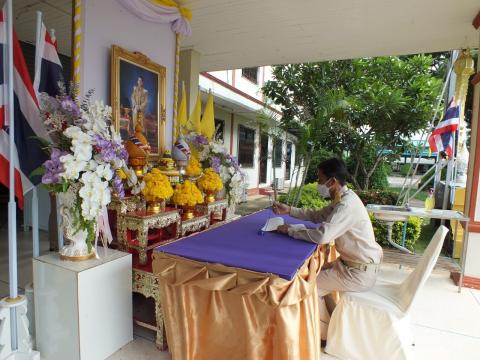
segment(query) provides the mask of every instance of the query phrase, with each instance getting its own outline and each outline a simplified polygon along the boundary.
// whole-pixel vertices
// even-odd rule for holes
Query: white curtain
[[[171,23],[171,27],[174,32],[182,35],[189,36],[191,33],[191,27],[188,19],[182,15],[179,8],[158,5],[154,4],[148,0],[116,0],[120,3],[128,10],[141,19],[144,20],[157,23]]]

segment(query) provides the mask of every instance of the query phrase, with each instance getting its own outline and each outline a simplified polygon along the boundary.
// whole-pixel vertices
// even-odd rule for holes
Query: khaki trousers
[[[317,278],[317,285],[320,307],[321,329],[321,339],[326,341],[330,317],[336,305],[333,299],[329,294],[334,291],[345,292],[360,292],[369,290],[374,286],[377,277],[377,273],[371,270],[364,271],[346,266],[339,258],[332,263],[328,263],[324,269],[320,273]]]

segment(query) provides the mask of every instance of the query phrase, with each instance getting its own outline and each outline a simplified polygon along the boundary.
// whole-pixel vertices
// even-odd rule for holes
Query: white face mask
[[[330,198],[330,191],[327,185],[323,184],[317,184],[317,190],[321,197],[322,196],[324,198]]]

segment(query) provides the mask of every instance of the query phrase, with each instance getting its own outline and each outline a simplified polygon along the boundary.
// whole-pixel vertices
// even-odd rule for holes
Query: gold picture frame
[[[113,123],[124,141],[135,133],[136,122],[141,121],[143,128],[143,132],[151,147],[150,160],[157,161],[165,149],[166,99],[166,68],[152,61],[142,53],[129,51],[116,45],[112,45],[111,52],[111,98]]]

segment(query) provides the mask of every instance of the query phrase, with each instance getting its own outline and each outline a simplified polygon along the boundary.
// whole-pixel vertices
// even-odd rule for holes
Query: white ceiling
[[[14,8],[14,23],[15,29],[20,40],[35,44],[36,18],[36,12],[40,10],[43,14],[43,20],[48,30],[54,28],[58,44],[59,52],[66,55],[70,55],[71,51],[70,44],[71,44],[72,22],[72,0],[13,0]]]
[[[470,23],[480,9],[480,0],[271,0],[181,0],[181,4],[193,10],[192,36],[182,40],[183,48],[195,48],[201,55],[201,71],[207,71],[237,68],[252,66],[388,55],[396,55],[449,50],[465,47],[478,47],[479,36]]]
[[[480,0],[258,0],[180,0],[181,4],[191,9],[193,14],[192,27],[192,36],[182,40],[182,48],[195,48],[201,55],[201,71],[220,70],[253,66],[387,55],[396,55],[450,50],[465,47],[478,47],[479,35],[470,24],[480,8]],[[35,30],[35,13],[38,9],[44,12],[46,27],[55,28],[60,52],[64,54],[70,54],[72,0],[14,0],[15,26],[20,39],[34,44]]]

